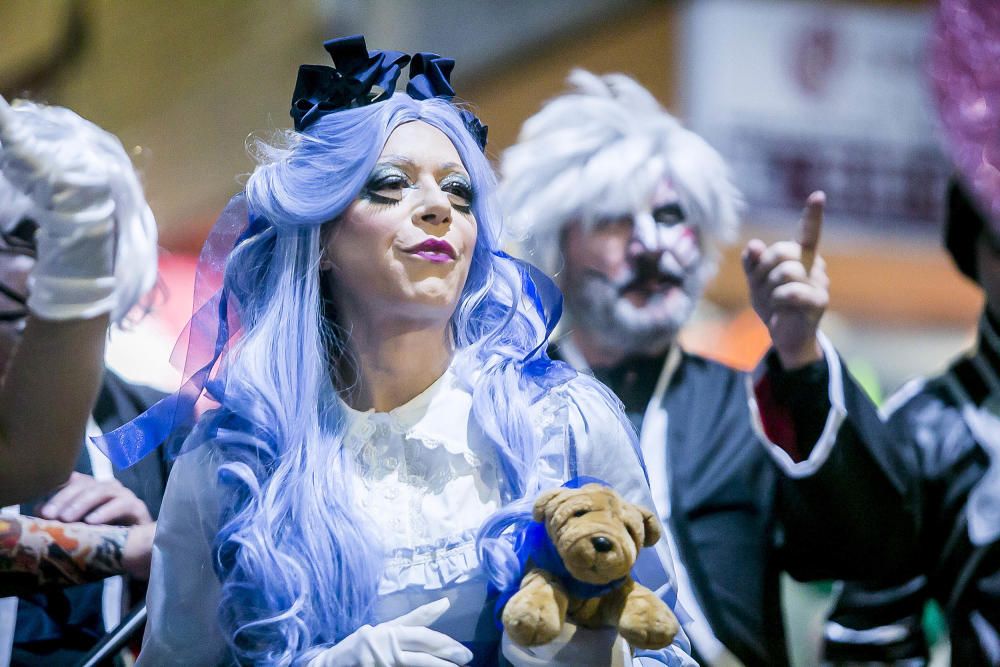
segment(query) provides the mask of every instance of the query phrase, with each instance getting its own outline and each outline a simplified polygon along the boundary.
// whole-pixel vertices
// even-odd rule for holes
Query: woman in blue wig
[[[276,145],[258,145],[259,165],[224,215],[203,252],[203,267],[224,267],[222,286],[192,318],[188,360],[212,348],[180,392],[133,425],[149,443],[183,425],[193,400],[205,394],[219,404],[197,422],[172,472],[156,539],[142,664],[421,665],[498,664],[501,647],[488,575],[502,580],[506,538],[476,540],[489,517],[526,508],[539,491],[582,475],[598,476],[634,502],[652,506],[633,436],[616,402],[600,385],[545,357],[546,340],[559,315],[559,295],[547,279],[499,250],[500,221],[494,197],[494,176],[484,155],[485,129],[471,114],[454,107],[448,78],[453,62],[434,55],[368,51],[361,36],[326,43],[336,67],[302,66],[293,99],[294,128]],[[674,606],[669,555],[648,548],[635,574]],[[634,658],[637,664],[689,665],[683,633],[665,650]],[[122,464],[144,455],[135,430],[111,437],[110,448]],[[582,631],[562,648],[571,656],[574,644],[610,653],[612,634]],[[394,93],[396,79],[409,62],[407,91]],[[515,664],[548,658],[524,655]]]

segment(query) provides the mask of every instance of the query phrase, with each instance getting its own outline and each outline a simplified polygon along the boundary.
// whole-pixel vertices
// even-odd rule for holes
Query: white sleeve
[[[827,364],[829,377],[828,392],[830,407],[823,429],[816,443],[812,446],[809,456],[801,461],[795,461],[782,447],[771,440],[764,429],[761,411],[755,392],[755,386],[766,370],[763,362],[746,378],[748,399],[752,426],[757,437],[784,474],[794,478],[803,478],[815,474],[827,460],[834,446],[841,426],[847,414],[841,360],[833,345],[822,332],[818,332],[818,338]]]
[[[171,471],[159,516],[152,557],[152,567],[147,596],[148,619],[138,666],[191,666],[216,665],[226,661],[227,647],[217,620],[221,587],[212,565],[212,545],[218,526],[219,499],[216,479],[218,464],[211,452],[211,446],[207,444],[177,459]]]

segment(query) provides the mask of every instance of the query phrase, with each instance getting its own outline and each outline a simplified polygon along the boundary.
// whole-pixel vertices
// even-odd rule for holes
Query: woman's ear
[[[328,249],[337,228],[337,224],[339,217],[328,222],[324,223],[320,231],[320,259],[319,268],[322,273],[334,269],[334,264],[331,258]]]
[[[332,260],[328,259],[328,254],[325,247],[321,250],[321,254],[319,266],[320,271],[323,272],[329,271],[334,267]]]

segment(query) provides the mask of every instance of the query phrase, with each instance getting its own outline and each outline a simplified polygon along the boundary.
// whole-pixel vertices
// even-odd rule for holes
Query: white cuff
[[[828,394],[830,407],[822,433],[805,460],[797,462],[781,447],[769,439],[764,428],[754,388],[766,371],[766,365],[762,362],[746,377],[748,401],[751,417],[751,422],[758,439],[785,474],[793,478],[803,478],[815,474],[827,460],[836,440],[841,425],[847,414],[844,392],[842,370],[839,356],[829,339],[821,332],[816,333],[827,364],[829,377]]]

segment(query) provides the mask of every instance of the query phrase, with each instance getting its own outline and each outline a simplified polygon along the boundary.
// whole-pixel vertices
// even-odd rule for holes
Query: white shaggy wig
[[[600,220],[626,217],[649,206],[654,192],[665,176],[670,179],[688,220],[700,229],[706,260],[702,276],[707,279],[714,271],[717,259],[716,244],[735,240],[743,198],[730,180],[729,171],[721,156],[699,136],[688,130],[660,106],[653,96],[630,77],[620,74],[598,76],[578,68],[567,79],[575,89],[552,100],[524,124],[517,143],[504,152],[501,163],[502,181],[500,195],[509,231],[540,266],[552,276],[560,269],[560,241],[562,228],[572,221],[588,226]]]

